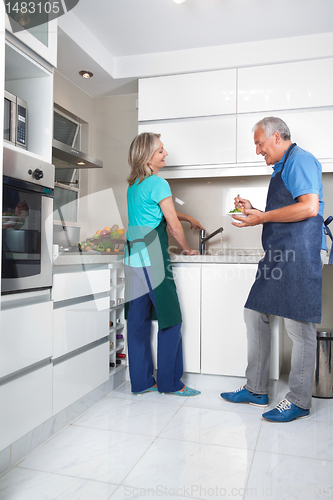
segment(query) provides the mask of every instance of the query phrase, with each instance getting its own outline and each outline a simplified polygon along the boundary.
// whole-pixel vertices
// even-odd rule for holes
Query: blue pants
[[[126,272],[130,272],[130,298],[127,323],[127,332],[129,367],[132,392],[142,392],[156,383],[153,374],[154,368],[152,359],[150,339],[151,335],[151,309],[152,303],[156,309],[155,293],[151,285],[151,267],[143,268],[135,268],[126,266]],[[174,326],[158,330],[157,369],[157,383],[159,392],[174,392],[182,389],[184,385],[180,380],[183,374],[183,362],[181,328],[181,323]]]

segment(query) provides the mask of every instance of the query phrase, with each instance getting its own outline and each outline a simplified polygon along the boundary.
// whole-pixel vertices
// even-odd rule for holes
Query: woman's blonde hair
[[[128,162],[131,168],[131,172],[127,180],[130,186],[132,186],[138,178],[140,183],[147,177],[153,173],[149,167],[148,163],[157,149],[159,148],[159,140],[162,135],[159,134],[144,132],[134,138],[130,146],[128,156]]]

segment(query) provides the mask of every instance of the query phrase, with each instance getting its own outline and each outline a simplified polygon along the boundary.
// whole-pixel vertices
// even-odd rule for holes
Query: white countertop
[[[76,265],[87,265],[106,264],[117,262],[123,262],[123,254],[115,255],[103,255],[96,253],[90,253],[87,252],[83,253],[60,253],[53,261],[53,266]]]
[[[235,263],[239,264],[244,263],[257,263],[261,260],[264,255],[264,251],[261,249],[233,249],[229,248],[227,249],[219,250],[215,252],[209,253],[205,255],[195,255],[191,256],[180,254],[170,254],[171,260],[174,263]]]

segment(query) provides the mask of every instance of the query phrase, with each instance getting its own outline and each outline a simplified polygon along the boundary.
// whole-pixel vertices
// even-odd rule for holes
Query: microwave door
[[[11,142],[15,144],[16,140],[16,129],[17,117],[16,100],[14,101],[11,95],[7,92],[5,92],[4,107],[4,140]]]

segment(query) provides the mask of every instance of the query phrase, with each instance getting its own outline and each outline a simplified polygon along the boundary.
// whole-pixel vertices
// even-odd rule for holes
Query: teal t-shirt
[[[159,204],[160,201],[172,195],[170,187],[166,180],[156,175],[151,175],[139,183],[138,179],[133,185],[128,187],[127,195],[128,215],[128,224],[127,239],[131,241],[142,238],[160,224],[164,216]],[[125,253],[124,263],[134,267],[142,267],[151,265],[147,249],[143,243],[134,243],[131,252],[130,262],[128,262],[127,250]]]

